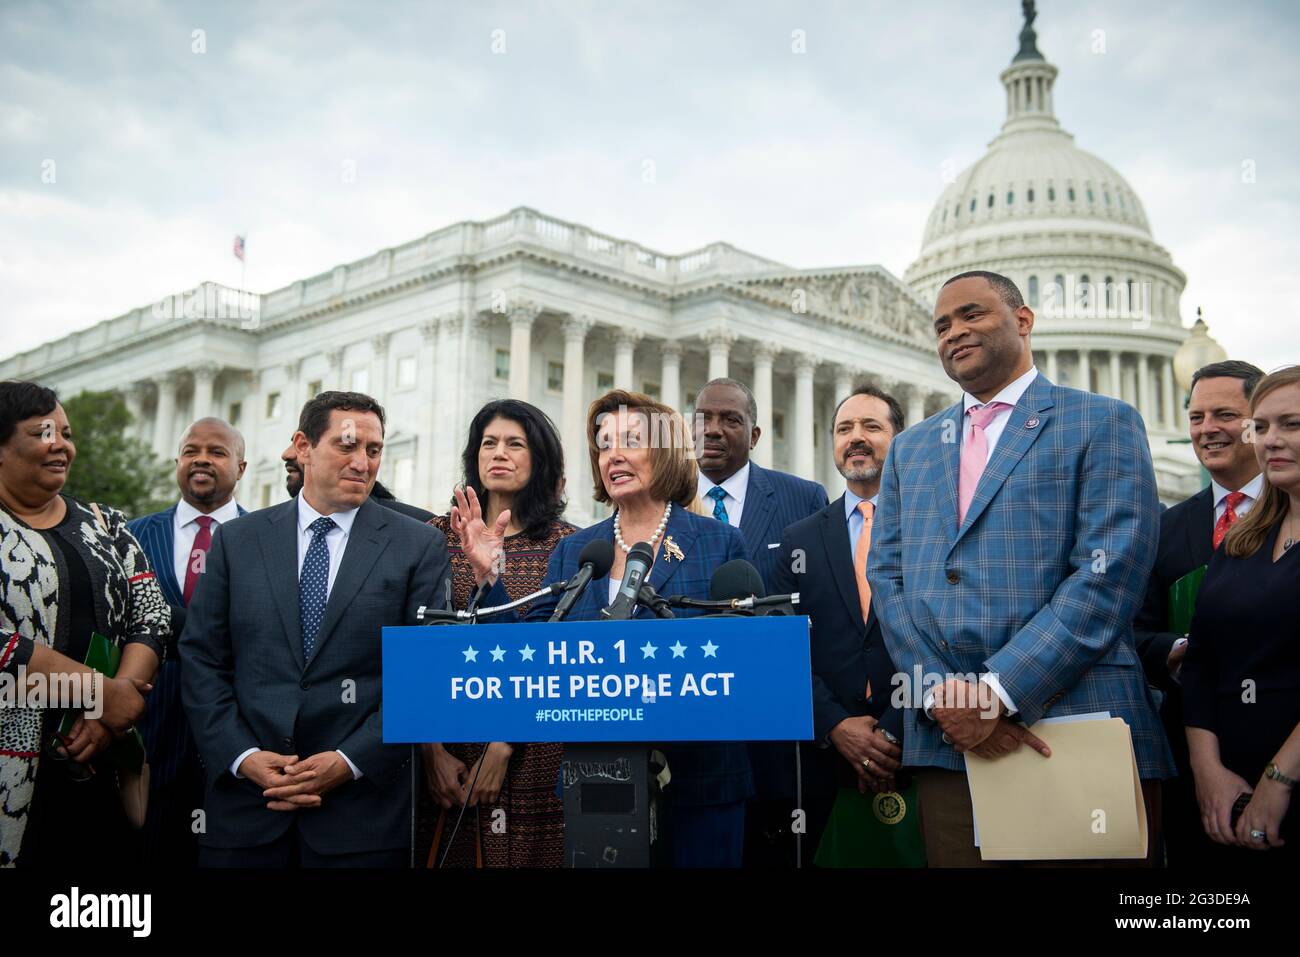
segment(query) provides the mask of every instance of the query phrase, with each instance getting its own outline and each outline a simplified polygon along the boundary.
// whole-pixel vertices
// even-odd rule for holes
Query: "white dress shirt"
[[[1236,507],[1235,511],[1239,519],[1247,513],[1261,494],[1264,479],[1261,473],[1238,490],[1246,496]],[[1218,523],[1226,511],[1226,504],[1225,500],[1230,491],[1212,479],[1211,485],[1214,502],[1214,525]]]
[[[750,463],[746,462],[744,466],[721,483],[716,483],[707,478],[701,471],[697,475],[697,485],[699,498],[712,515],[714,500],[707,495],[716,485],[720,484],[726,493],[723,504],[727,512],[729,525],[738,528],[740,525],[750,472]]]
[[[197,519],[205,515],[182,498],[177,505],[173,522],[174,544],[173,548],[174,568],[177,582],[183,590],[188,570],[193,557],[194,544],[200,529]],[[228,502],[207,515],[215,521],[211,531],[215,534],[217,527],[240,516],[237,504],[233,496]]]
[[[326,544],[329,551],[329,569],[327,585],[327,599],[335,581],[352,527],[359,509],[355,508],[351,510],[333,513],[329,516],[334,522],[336,527],[326,532]],[[319,518],[324,517],[307,502],[304,494],[297,495],[298,511],[298,572],[300,577],[304,560],[313,536],[309,526]],[[238,768],[245,758],[259,750],[252,747],[237,757],[230,768],[232,774],[239,779]],[[363,774],[344,752],[337,750],[339,754],[350,769],[354,779],[359,779]]]
[[[971,408],[995,402],[1007,403],[1008,407],[999,411],[984,428],[988,449],[989,461],[1010,417],[1011,412],[1038,374],[1037,368],[1032,366],[1028,371],[1005,387],[986,403],[968,393],[963,393],[963,431],[962,440],[963,448],[969,438],[972,427],[971,416],[964,414]]]

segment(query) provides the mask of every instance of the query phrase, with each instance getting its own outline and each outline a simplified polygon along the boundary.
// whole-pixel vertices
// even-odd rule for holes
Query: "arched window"
[[[1048,202],[1054,202],[1056,198],[1055,190],[1054,187],[1049,186],[1048,191]]]
[[[1086,192],[1087,196],[1087,199],[1090,204],[1094,202],[1094,194],[1092,188],[1088,187]]]
[[[1083,274],[1080,278],[1080,282],[1077,294],[1077,301],[1080,308],[1085,309],[1089,307],[1091,300],[1090,278],[1088,274]]]
[[[1068,188],[1068,200],[1071,202],[1075,202],[1076,196],[1074,188],[1072,186]]]
[[[1037,308],[1039,304],[1039,287],[1038,278],[1035,274],[1028,277],[1028,289],[1029,305],[1033,308]]]
[[[1006,199],[1007,205],[1012,205],[1014,200],[1014,195],[1013,191],[1008,191],[1006,195]]]
[[[994,204],[994,193],[989,193],[987,200],[987,207],[992,208]]]
[[[1104,191],[1103,193],[1105,205],[1109,206],[1111,203],[1111,199],[1110,195],[1108,191]]]
[[[1113,296],[1113,285],[1114,281],[1112,276],[1106,276],[1104,279],[1104,298],[1107,314],[1109,316],[1115,302]]]
[[[1035,196],[1033,187],[1027,190],[1027,202],[1033,203]]]
[[[977,204],[977,198],[972,197],[970,204],[970,212],[973,213],[975,212]]]

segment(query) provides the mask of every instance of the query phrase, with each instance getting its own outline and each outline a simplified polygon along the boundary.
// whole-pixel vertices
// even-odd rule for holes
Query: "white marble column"
[[[566,493],[570,505],[567,513],[574,520],[588,516],[591,510],[589,468],[585,430],[586,413],[584,348],[586,336],[595,323],[586,316],[568,318],[564,324],[565,349],[564,354],[563,409],[561,432],[565,453]]]
[[[336,347],[325,352],[328,369],[328,373],[325,380],[322,384],[322,391],[341,391],[346,389],[343,379],[342,369],[344,354],[344,348]]]
[[[129,385],[122,390],[124,400],[131,418],[131,422],[126,431],[126,436],[138,439],[144,439],[144,412],[145,388],[144,384],[136,382]]]
[[[640,332],[621,328],[614,331],[614,388],[636,391],[634,375],[634,357],[636,344],[640,337]]]
[[[680,412],[681,396],[681,385],[680,372],[683,349],[680,343],[674,340],[665,340],[661,347],[661,374],[660,378],[661,402]]]
[[[795,388],[793,421],[789,430],[793,448],[792,471],[801,478],[813,479],[815,471],[814,444],[813,374],[818,363],[814,358],[805,354],[799,354],[795,360]]]
[[[440,407],[438,391],[442,376],[435,371],[442,345],[440,339],[443,322],[440,316],[419,323],[420,342],[416,379],[419,402],[416,448],[417,455],[415,504],[441,513],[443,503],[450,498],[454,477],[447,483],[439,472],[435,450],[439,437],[438,423]]]
[[[1148,356],[1144,353],[1136,353],[1138,382],[1136,407],[1142,416],[1144,421],[1148,421],[1152,418],[1151,413],[1151,403],[1150,374]]]
[[[1108,386],[1111,397],[1123,400],[1123,389],[1121,363],[1121,354],[1117,351],[1112,350],[1109,354],[1109,379]]]
[[[1161,377],[1164,397],[1165,411],[1165,423],[1168,430],[1176,432],[1180,430],[1179,411],[1176,395],[1176,390],[1172,358],[1165,358],[1161,364]]]
[[[155,453],[166,462],[176,458],[177,451],[175,447],[180,436],[175,435],[176,401],[176,394],[180,379],[176,373],[166,373],[156,379],[158,395],[155,416],[155,421],[152,446]]]
[[[371,367],[370,396],[383,405],[388,405],[388,357],[391,338],[391,333],[380,333],[371,337],[372,360]]]
[[[509,311],[510,335],[509,395],[513,398],[528,401],[530,394],[531,344],[531,332],[535,321],[542,310],[534,304],[525,302],[512,305]]]
[[[1048,380],[1056,384],[1060,384],[1058,360],[1058,352],[1053,348],[1049,348],[1045,351],[1047,366],[1046,375]]]
[[[779,350],[767,343],[755,343],[753,351],[754,379],[752,386],[757,408],[757,425],[760,431],[760,436],[758,444],[752,453],[752,458],[762,467],[770,469],[773,465],[773,453],[776,437],[773,431],[772,383],[773,361]]]
[[[735,340],[735,336],[724,328],[717,328],[705,334],[704,338],[708,345],[709,355],[709,366],[708,379],[711,380],[728,376],[729,360],[730,349]]]
[[[833,402],[838,403],[847,397],[853,386],[855,377],[854,370],[844,366],[838,366],[835,373]]]
[[[219,371],[219,366],[214,362],[205,362],[198,365],[192,369],[194,384],[192,418],[196,420],[214,415],[213,400],[215,378]]]
[[[1092,391],[1091,386],[1091,375],[1090,354],[1089,350],[1080,349],[1078,352],[1078,369],[1079,381],[1076,385],[1076,387],[1085,391]]]
[[[925,406],[926,392],[920,385],[910,385],[907,390],[906,399],[905,427],[910,427],[926,419]]]

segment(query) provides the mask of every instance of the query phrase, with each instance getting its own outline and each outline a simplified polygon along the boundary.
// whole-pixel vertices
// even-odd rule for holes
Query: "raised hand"
[[[501,512],[492,528],[488,528],[484,521],[481,506],[474,489],[467,486],[454,488],[455,503],[451,509],[450,520],[451,529],[460,539],[464,556],[470,562],[477,584],[481,584],[486,578],[491,584],[495,582],[504,565],[504,544],[505,532],[510,520],[510,510],[506,509]]]

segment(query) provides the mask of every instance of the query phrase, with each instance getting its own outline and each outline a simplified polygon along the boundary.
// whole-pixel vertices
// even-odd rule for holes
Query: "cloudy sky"
[[[6,0],[0,12],[0,351],[5,356],[207,280],[238,284],[241,269],[229,250],[235,232],[248,233],[247,287],[264,292],[464,219],[485,219],[521,204],[674,254],[720,239],[798,268],[878,262],[899,276],[919,250],[924,221],[941,188],[945,160],[962,167],[979,157],[1004,118],[1005,97],[997,75],[1015,53],[1021,16],[1016,0],[724,2],[357,2],[196,3],[126,0],[45,3]],[[1213,333],[1232,353],[1270,368],[1300,358],[1300,325],[1294,317],[1300,244],[1300,129],[1294,118],[1300,85],[1300,8],[1292,2],[1162,2],[1039,0],[1039,47],[1059,68],[1055,111],[1078,144],[1115,165],[1141,196],[1156,237],[1189,277],[1181,308],[1188,325],[1202,305]],[[795,30],[805,31],[806,53],[791,52]],[[1256,182],[1242,182],[1245,160],[1253,160]],[[1093,51],[1097,30],[1104,31],[1105,52]]]

